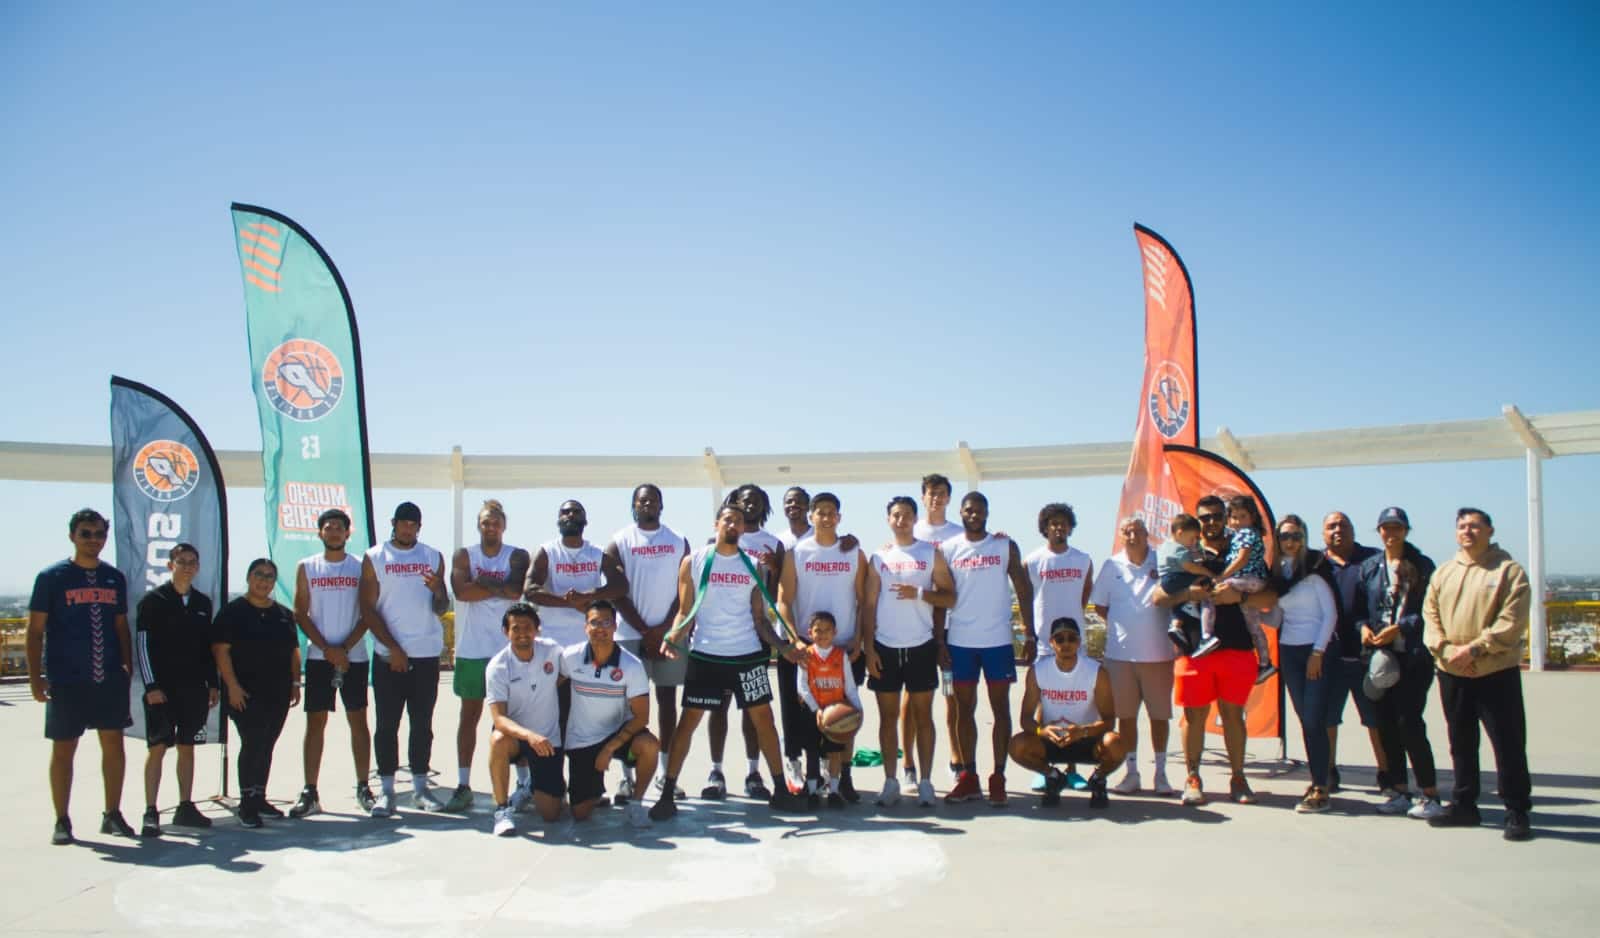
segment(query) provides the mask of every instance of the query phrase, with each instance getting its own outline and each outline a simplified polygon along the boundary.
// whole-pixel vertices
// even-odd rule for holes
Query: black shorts
[[[604,775],[596,769],[595,762],[600,750],[612,741],[621,732],[620,728],[605,739],[589,746],[567,750],[567,769],[569,781],[568,789],[571,803],[575,805],[602,797],[606,791]],[[613,763],[627,759],[631,751],[631,745],[619,751],[613,759]]]
[[[331,663],[322,659],[310,659],[305,662],[304,689],[303,699],[305,713],[332,712],[335,708],[335,693],[332,682],[335,670]],[[352,712],[367,709],[370,665],[367,661],[351,661],[336,696],[346,712]]]
[[[49,687],[50,698],[45,707],[45,737],[55,741],[76,740],[87,730],[124,730],[132,725],[128,676],[119,669],[114,669],[103,683],[53,684]]]
[[[1043,740],[1045,749],[1045,760],[1048,764],[1081,763],[1089,764],[1097,762],[1095,750],[1099,742],[1097,738],[1084,738],[1075,741],[1064,747],[1055,744],[1047,739]]]
[[[567,788],[563,775],[563,750],[555,748],[551,756],[539,756],[526,741],[519,740],[519,753],[516,761],[526,761],[531,770],[533,791],[561,799],[566,793]]]
[[[682,705],[684,709],[723,711],[731,694],[741,710],[770,703],[773,698],[767,658],[727,658],[716,656],[691,655],[683,686]]]
[[[880,660],[882,677],[869,678],[867,683],[870,690],[881,693],[897,693],[903,690],[910,693],[933,692],[939,685],[937,643],[931,639],[923,644],[909,648],[893,648],[875,642],[874,647]]]
[[[152,705],[146,700],[143,704],[147,747],[202,744],[208,742],[206,726],[210,709],[209,691],[205,686],[163,689],[166,699],[164,704]]]

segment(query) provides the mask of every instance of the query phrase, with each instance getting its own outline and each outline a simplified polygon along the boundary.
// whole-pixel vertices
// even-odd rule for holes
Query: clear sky
[[[1131,437],[1140,382],[1143,305],[1132,223],[1151,225],[1175,244],[1196,280],[1203,433],[1226,424],[1236,435],[1492,417],[1509,401],[1531,414],[1597,408],[1593,282],[1600,15],[1593,4],[1138,5],[909,3],[515,5],[447,11],[429,5],[125,5],[17,2],[0,7],[0,291],[10,403],[0,410],[0,439],[107,444],[110,373],[152,384],[185,405],[220,449],[259,447],[229,201],[267,205],[302,222],[332,254],[351,289],[362,333],[372,448],[389,452],[696,454],[992,446],[1111,441]],[[1526,557],[1524,465],[1520,461],[1258,474],[1277,513],[1348,510],[1367,539],[1384,504],[1407,506],[1424,550],[1448,555],[1454,507],[1471,502],[1493,512],[1502,544]],[[24,591],[38,569],[67,552],[65,518],[82,503],[110,509],[106,486],[0,482],[10,535],[0,543],[0,591]],[[996,524],[1032,546],[1038,505],[1061,498],[1079,507],[1078,543],[1099,557],[1110,540],[1119,478],[987,485]],[[1593,492],[1600,457],[1556,459],[1545,470],[1550,571],[1599,572]],[[627,521],[626,491],[501,493],[511,514],[508,540],[529,545],[554,536],[555,505],[570,493],[585,499],[599,540]],[[263,545],[259,490],[232,493],[234,583]],[[916,488],[842,486],[846,523],[876,543],[887,496]],[[378,517],[412,495],[425,508],[424,540],[449,546],[448,493],[377,492]],[[705,492],[668,490],[666,521],[699,538],[710,529]]]

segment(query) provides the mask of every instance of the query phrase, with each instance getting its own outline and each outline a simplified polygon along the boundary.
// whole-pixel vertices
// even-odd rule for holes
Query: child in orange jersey
[[[829,612],[820,611],[813,614],[808,625],[812,644],[806,651],[797,676],[798,691],[803,703],[816,714],[817,732],[805,741],[808,767],[819,762],[822,755],[827,757],[826,779],[828,787],[827,802],[830,807],[841,808],[847,804],[839,789],[843,763],[853,749],[855,730],[831,736],[823,731],[823,719],[827,708],[837,703],[847,703],[860,713],[862,704],[844,648],[835,647],[836,621]],[[809,793],[816,796],[815,779],[809,779],[808,784]]]

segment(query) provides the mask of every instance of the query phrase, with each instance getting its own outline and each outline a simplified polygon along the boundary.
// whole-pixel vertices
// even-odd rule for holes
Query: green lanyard
[[[775,601],[756,567],[745,551],[741,548],[736,552],[755,582],[776,624],[775,631],[785,642],[794,642],[792,631],[777,609]],[[699,578],[694,602],[687,614],[683,618],[683,622],[687,624],[693,620],[706,596],[711,570],[717,554],[714,546],[707,553]],[[671,645],[681,652],[688,653],[688,648],[675,644]],[[775,651],[768,657],[777,657]]]

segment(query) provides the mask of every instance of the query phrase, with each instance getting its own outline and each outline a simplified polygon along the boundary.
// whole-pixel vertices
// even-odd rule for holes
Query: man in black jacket
[[[206,741],[206,724],[210,709],[218,704],[219,690],[210,644],[213,607],[211,599],[192,587],[200,562],[198,551],[192,544],[180,543],[169,552],[170,580],[145,594],[138,604],[136,614],[135,657],[145,689],[143,701],[148,752],[143,775],[147,807],[142,820],[142,837],[160,836],[161,830],[157,799],[165,753],[176,745],[180,803],[171,822],[177,826],[204,828],[212,824],[193,804],[194,745]]]

